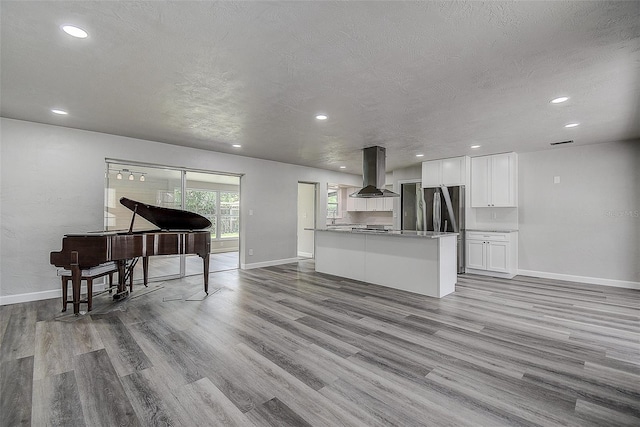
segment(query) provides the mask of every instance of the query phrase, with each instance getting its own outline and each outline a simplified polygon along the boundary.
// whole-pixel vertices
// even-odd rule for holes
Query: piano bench
[[[116,262],[108,262],[92,268],[81,270],[81,281],[84,280],[87,284],[87,299],[78,301],[80,303],[87,303],[88,307],[87,311],[91,311],[92,307],[93,280],[105,276],[109,275],[109,287],[113,287],[113,274],[118,272],[118,267]],[[62,285],[62,297],[63,307],[62,311],[65,312],[67,308],[67,304],[74,303],[74,300],[68,300],[68,285],[72,278],[72,274],[71,270],[59,268],[56,274],[61,277]]]

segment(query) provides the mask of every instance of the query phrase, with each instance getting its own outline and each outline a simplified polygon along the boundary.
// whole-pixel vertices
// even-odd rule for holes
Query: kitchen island
[[[457,281],[457,262],[456,257],[457,233],[439,233],[418,231],[345,229],[332,228],[328,229],[315,229],[315,269],[319,272],[375,284],[433,297],[440,298],[455,291],[455,285]]]

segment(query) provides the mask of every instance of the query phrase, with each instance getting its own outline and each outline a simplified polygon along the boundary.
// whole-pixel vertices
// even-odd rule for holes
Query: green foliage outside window
[[[209,219],[212,223],[210,230],[214,239],[225,238],[237,238],[239,235],[239,193],[231,191],[208,190],[194,189],[187,189],[185,200],[185,210],[197,213]],[[176,200],[180,200],[181,194],[181,190],[175,189]]]
[[[338,215],[338,195],[337,191],[331,191],[328,193],[327,204],[327,217],[330,218],[336,218]]]

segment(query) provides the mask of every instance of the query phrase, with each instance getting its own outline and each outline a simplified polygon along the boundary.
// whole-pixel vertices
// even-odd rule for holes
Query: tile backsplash
[[[335,224],[348,224],[381,225],[393,225],[393,212],[359,211],[344,211],[342,218],[336,218]],[[331,219],[327,219],[327,225],[332,223]]]

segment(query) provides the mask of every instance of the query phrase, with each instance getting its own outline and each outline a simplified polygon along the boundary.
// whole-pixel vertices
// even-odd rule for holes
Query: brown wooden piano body
[[[193,225],[194,213],[140,204],[135,204],[134,215],[138,213],[146,219],[151,215],[145,215],[145,210],[151,210],[155,214],[170,215],[172,223],[182,225],[184,230],[163,230],[116,232],[93,232],[64,235],[62,242],[62,251],[50,253],[50,261],[52,265],[70,270],[72,274],[73,302],[74,314],[79,314],[81,278],[81,271],[111,261],[118,262],[118,290],[114,298],[127,296],[126,281],[127,274],[132,275],[133,271],[127,271],[127,260],[143,258],[143,279],[146,287],[148,279],[148,260],[150,256],[165,255],[197,254],[203,259],[204,273],[204,290],[208,294],[209,258],[211,239],[209,231],[191,231],[189,227]],[[197,227],[212,225],[205,217],[199,217]],[[123,198],[120,202],[129,207],[123,201],[129,204],[130,200]],[[188,219],[181,223],[179,219],[181,215]]]

